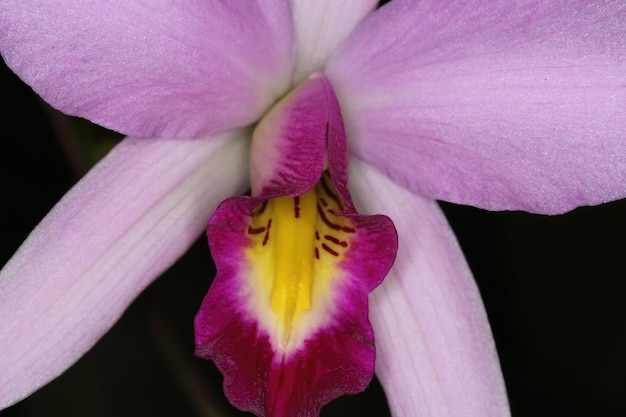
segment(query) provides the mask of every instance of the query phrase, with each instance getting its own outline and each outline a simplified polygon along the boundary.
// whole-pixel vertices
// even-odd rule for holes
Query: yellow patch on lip
[[[304,332],[324,320],[329,310],[333,306],[332,287],[339,274],[338,265],[349,246],[350,238],[356,231],[350,218],[335,215],[345,210],[345,204],[338,196],[326,171],[318,184],[306,193],[298,197],[285,196],[269,199],[256,209],[246,232],[253,242],[247,250],[247,255],[253,274],[251,283],[256,308],[263,310],[261,315],[270,319],[271,333],[282,348],[286,348],[294,342],[303,341]]]

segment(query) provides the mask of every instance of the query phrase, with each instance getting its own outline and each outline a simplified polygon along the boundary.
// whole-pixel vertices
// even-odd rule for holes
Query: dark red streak
[[[300,210],[299,206],[300,202],[300,198],[301,197],[297,196],[295,197],[294,198],[294,204],[295,218],[299,218],[300,216]]]
[[[334,256],[338,256],[340,254],[329,247],[324,243],[322,243],[322,248],[332,255]]]
[[[266,229],[265,227],[253,228],[250,226],[249,225],[247,232],[247,233],[252,235],[257,234],[259,234],[265,231]]]
[[[343,247],[347,247],[347,242],[343,241],[340,240],[333,236],[329,235],[325,235],[324,238],[325,239],[338,245]]]
[[[317,247],[313,248],[315,249],[315,255],[316,259],[320,259],[319,255],[319,251]]]
[[[326,225],[332,229],[336,230],[340,230],[342,227],[338,225],[330,222],[327,218],[321,206],[319,204],[317,205],[318,213],[322,220]]]
[[[337,224],[335,224],[329,221],[324,212],[321,206],[318,203],[317,207],[319,216],[326,225],[332,229],[336,230],[340,230],[349,233],[354,233],[356,230],[352,228],[345,226],[341,226]]]
[[[265,210],[267,206],[268,200],[265,200],[255,213],[252,215],[257,216],[258,216],[262,214]]]
[[[331,189],[326,182],[326,176],[323,176],[320,182],[321,182],[322,186],[324,190],[327,194],[337,205],[340,210],[343,210],[343,204],[341,200]]]
[[[264,237],[264,239],[262,244],[264,247],[267,243],[269,238],[270,229],[272,221],[271,217],[268,221],[266,233]]]

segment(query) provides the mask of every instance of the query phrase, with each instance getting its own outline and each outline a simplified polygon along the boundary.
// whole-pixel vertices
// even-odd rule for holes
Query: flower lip
[[[367,216],[356,213],[347,188],[347,150],[340,110],[331,85],[323,75],[315,75],[278,103],[260,123],[253,136],[251,163],[252,197],[232,197],[221,204],[209,224],[209,242],[218,273],[195,319],[197,355],[214,361],[223,374],[226,395],[236,407],[265,416],[315,416],[324,404],[343,394],[361,392],[373,376],[375,353],[373,335],[367,316],[368,295],[382,280],[390,268],[397,249],[397,236],[391,220],[384,216]]]

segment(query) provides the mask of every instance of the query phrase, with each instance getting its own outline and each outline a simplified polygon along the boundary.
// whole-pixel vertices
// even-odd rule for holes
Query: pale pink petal
[[[342,105],[351,152],[375,166],[401,184],[425,196],[491,209],[518,209],[544,213],[559,213],[581,205],[596,204],[626,196],[626,5],[623,1],[590,2],[582,0],[528,1],[394,1],[372,14],[334,57],[326,70]]]
[[[399,249],[395,263],[387,277],[371,296],[370,319],[375,331],[377,354],[376,372],[385,390],[394,417],[504,417],[509,415],[507,398],[489,325],[474,281],[453,234],[435,201],[424,199],[399,186],[373,168],[359,161],[353,161],[351,172],[351,188],[358,208],[366,212],[384,213],[392,218],[399,235]]]
[[[220,138],[189,140],[143,140],[127,139],[118,146],[65,196],[34,231],[0,273],[0,409],[21,399],[60,374],[89,349],[115,322],[124,310],[147,285],[174,262],[201,234],[217,204],[226,197],[244,191],[247,183],[247,139],[243,133]]]
[[[291,5],[296,47],[296,65],[294,77],[294,84],[300,83],[315,71],[319,71],[330,56],[352,31],[359,22],[377,6],[377,0],[354,0],[348,1],[318,0],[314,1],[306,0],[291,0]]]
[[[96,123],[132,136],[149,137],[194,137],[247,125],[259,118],[268,105],[284,92],[291,81],[293,54],[291,19],[288,4],[282,0],[265,0],[240,2],[171,0],[134,1],[128,0],[93,1],[3,0],[0,4],[0,51],[8,66],[48,102],[65,113],[90,119]]]

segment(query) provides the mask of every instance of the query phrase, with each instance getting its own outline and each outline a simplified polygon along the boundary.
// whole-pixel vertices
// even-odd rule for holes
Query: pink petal
[[[491,209],[518,209],[544,213],[560,213],[580,205],[597,204],[626,196],[626,7],[622,1],[592,2],[579,0],[509,2],[504,0],[458,2],[394,0],[364,22],[331,61],[326,69],[341,102],[352,152],[413,191],[434,198]]]
[[[366,164],[354,160],[351,172],[351,184],[357,205],[367,212],[381,212],[391,217],[399,233],[399,247],[397,259],[385,281],[372,293],[370,316],[376,337],[377,355],[376,373],[384,387],[393,415],[397,417],[427,416],[434,417],[503,417],[509,415],[506,394],[489,326],[478,291],[453,234],[436,203],[422,198],[399,186]]]
[[[360,21],[377,6],[377,0],[354,0],[348,1],[318,0],[314,1],[304,0],[291,0],[291,4],[296,46],[296,67],[294,77],[294,84],[300,83],[315,71],[321,70],[329,57],[353,30]]]
[[[87,118],[96,123],[132,136],[149,137],[179,137],[188,138],[247,125],[259,118],[267,107],[287,88],[291,80],[293,54],[291,19],[287,5],[282,0],[246,1],[235,5],[222,1],[154,0],[148,2],[123,0],[58,2],[42,0],[5,0],[0,3],[0,51],[7,64],[44,99],[63,112]]]
[[[245,190],[247,153],[247,137],[231,135],[223,138],[191,140],[143,140],[127,139],[118,146],[65,196],[34,231],[0,273],[0,359],[0,408],[13,404],[60,374],[88,350],[115,322],[131,301],[154,279],[174,262],[197,239],[220,199]]]

